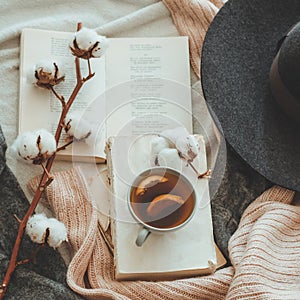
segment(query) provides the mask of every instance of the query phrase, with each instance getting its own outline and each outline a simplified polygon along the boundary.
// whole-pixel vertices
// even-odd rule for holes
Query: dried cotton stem
[[[49,174],[56,156],[55,152],[47,161],[46,165],[33,199],[24,217],[20,222],[18,232],[13,249],[9,264],[4,278],[0,287],[0,299],[2,300],[4,297],[9,283],[12,275],[15,269],[18,265],[17,259],[20,247],[27,223],[30,217],[34,212],[37,205],[48,182]],[[67,102],[63,106],[61,115],[58,124],[55,135],[56,144],[58,144],[61,135],[63,122],[78,93],[85,82],[93,77],[94,73],[92,73],[90,69],[88,76],[85,78],[82,77],[80,67],[80,60],[77,56],[75,59],[75,65],[77,82],[75,87]],[[82,25],[81,23],[78,23],[77,31],[81,29]]]

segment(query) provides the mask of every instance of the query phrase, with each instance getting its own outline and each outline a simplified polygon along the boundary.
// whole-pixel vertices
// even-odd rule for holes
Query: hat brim
[[[296,123],[286,116],[272,97],[269,84],[269,74],[272,62],[276,54],[277,44],[291,26],[300,20],[300,0],[254,0],[250,1],[242,0],[230,0],[223,7],[216,16],[209,28],[205,38],[202,52],[201,77],[205,99],[219,119],[223,129],[225,137],[240,156],[251,166],[266,178],[274,183],[300,192],[300,123]]]

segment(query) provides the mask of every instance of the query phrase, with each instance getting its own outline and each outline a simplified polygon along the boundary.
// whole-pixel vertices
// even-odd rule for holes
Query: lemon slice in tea
[[[159,183],[167,182],[168,180],[169,179],[163,176],[157,175],[153,175],[148,177],[144,179],[143,179],[139,185],[136,190],[136,195],[139,196],[143,195],[146,191],[149,188]]]
[[[160,215],[167,210],[170,210],[170,213],[174,211],[185,202],[182,197],[177,195],[171,194],[163,194],[154,198],[151,202],[147,208],[147,213],[149,216],[154,217]]]

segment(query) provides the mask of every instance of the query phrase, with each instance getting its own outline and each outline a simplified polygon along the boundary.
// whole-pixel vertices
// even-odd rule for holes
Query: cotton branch
[[[152,139],[151,146],[151,158],[155,165],[163,165],[165,164],[176,169],[180,167],[181,163],[181,159],[187,162],[187,163],[192,169],[196,174],[198,179],[205,178],[211,178],[211,170],[207,169],[205,172],[201,173],[197,170],[193,163],[194,159],[199,155],[199,143],[198,138],[194,135],[190,134],[185,127],[177,127],[172,129],[168,129],[161,132],[160,135]]]
[[[73,138],[65,144],[58,148],[57,147],[57,152],[64,150],[70,145],[74,142]]]
[[[20,222],[18,232],[13,249],[9,264],[4,278],[0,287],[0,299],[4,298],[6,291],[12,275],[16,267],[20,264],[17,260],[20,247],[22,240],[29,218],[32,216],[45,188],[49,185],[49,177],[52,178],[50,174],[51,169],[56,156],[56,152],[49,158],[48,158],[45,166],[43,166],[44,170],[39,183],[38,187],[35,192],[33,199],[24,217]],[[53,88],[49,88],[54,94],[62,103],[62,110],[56,131],[55,136],[56,145],[58,145],[63,128],[64,120],[78,93],[82,87],[84,83],[93,77],[94,73],[92,73],[89,66],[89,74],[85,78],[81,76],[80,64],[80,60],[77,55],[75,58],[75,65],[77,82],[75,87],[67,102],[65,102],[64,98],[56,93]],[[78,23],[77,32],[81,29],[82,25],[81,23]]]
[[[52,85],[50,88],[51,90],[58,100],[60,100],[60,101],[62,105],[63,108],[66,104],[65,101],[65,100],[63,96],[58,94]]]

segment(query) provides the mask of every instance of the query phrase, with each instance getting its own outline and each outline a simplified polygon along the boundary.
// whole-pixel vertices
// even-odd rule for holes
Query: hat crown
[[[280,48],[278,60],[278,66],[279,72],[281,79],[286,87],[293,96],[300,102],[300,21],[289,31]]]

